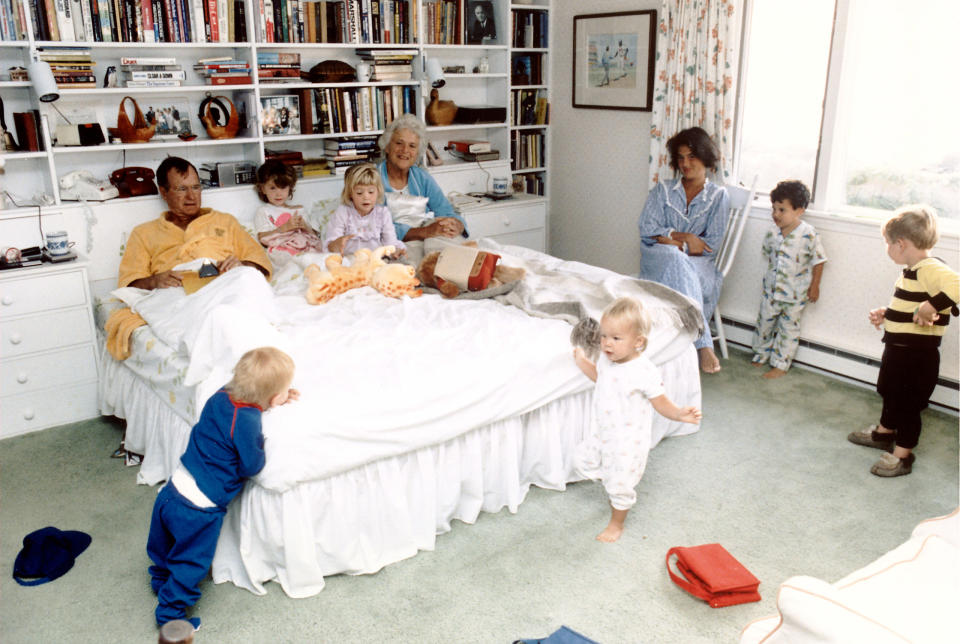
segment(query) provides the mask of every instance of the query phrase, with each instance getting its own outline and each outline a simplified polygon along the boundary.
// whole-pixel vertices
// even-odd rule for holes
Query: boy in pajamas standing
[[[763,279],[763,296],[752,343],[754,353],[752,364],[758,367],[768,363],[771,369],[762,376],[767,379],[779,378],[784,375],[790,366],[798,348],[800,332],[800,317],[807,303],[817,301],[824,263],[827,259],[816,231],[811,225],[800,220],[810,200],[810,192],[801,181],[781,181],[771,193],[773,219],[778,230],[768,230],[763,243],[763,254],[767,261],[767,269]]]

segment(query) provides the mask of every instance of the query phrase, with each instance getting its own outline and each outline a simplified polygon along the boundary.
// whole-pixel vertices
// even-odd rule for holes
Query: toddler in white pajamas
[[[762,376],[768,379],[782,377],[790,367],[799,345],[801,315],[808,302],[817,302],[822,271],[827,258],[816,230],[801,218],[809,202],[809,191],[801,181],[781,181],[771,193],[773,219],[777,229],[768,231],[763,241],[762,250],[767,266],[763,281],[763,295],[752,343],[754,353],[752,364],[758,367],[768,363],[771,369]]]
[[[651,428],[654,410],[672,420],[699,423],[702,413],[694,407],[679,408],[666,396],[661,377],[655,365],[641,353],[645,347],[651,324],[648,316],[637,301],[621,297],[606,308],[600,322],[600,355],[596,364],[588,359],[582,348],[574,349],[574,361],[586,375],[596,382],[593,403],[593,420],[587,437],[578,447],[575,454],[575,467],[583,477],[601,481],[609,496],[612,510],[609,524],[596,538],[601,541],[614,542],[621,536],[628,511],[636,502],[635,488],[643,474],[651,444]]]

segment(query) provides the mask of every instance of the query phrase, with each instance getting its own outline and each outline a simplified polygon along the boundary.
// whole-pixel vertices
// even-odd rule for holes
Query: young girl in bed
[[[630,298],[618,298],[604,310],[600,324],[600,353],[596,364],[590,361],[581,347],[574,348],[574,358],[577,365],[596,385],[593,401],[593,420],[588,437],[577,447],[574,464],[581,475],[594,480],[601,480],[610,498],[611,517],[607,527],[595,538],[604,542],[615,542],[621,536],[628,511],[636,501],[635,488],[643,474],[650,448],[653,410],[672,420],[698,424],[703,414],[695,407],[678,407],[667,397],[657,367],[643,354],[651,326],[650,318],[638,302]]]
[[[295,255],[308,251],[323,251],[322,241],[318,235],[305,220],[302,207],[288,204],[297,182],[297,175],[294,169],[277,160],[268,160],[258,168],[256,188],[259,197],[264,203],[255,214],[254,227],[259,241],[270,251],[272,258],[286,254]]]
[[[154,505],[146,550],[154,565],[149,567],[151,586],[159,599],[155,614],[158,627],[171,620],[185,619],[185,611],[200,598],[199,584],[205,578],[210,567],[228,504],[242,489],[245,479],[258,473],[265,465],[264,440],[261,430],[262,411],[299,399],[299,392],[291,387],[295,364],[287,354],[273,347],[263,347],[246,352],[235,366],[232,380],[206,402],[198,422],[191,430],[187,447],[176,470],[158,495]],[[200,627],[200,617],[191,617],[195,629]]]
[[[353,166],[346,172],[341,199],[341,204],[333,214],[325,230],[324,245],[326,250],[333,253],[348,254],[362,248],[374,250],[379,247],[390,245],[396,248],[393,258],[406,254],[406,246],[397,237],[390,211],[382,202],[384,198],[384,190],[380,173],[375,165],[368,163]]]

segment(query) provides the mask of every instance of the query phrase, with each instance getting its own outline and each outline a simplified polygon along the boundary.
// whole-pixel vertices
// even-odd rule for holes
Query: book
[[[125,86],[129,88],[167,87],[178,87],[182,85],[182,81],[178,80],[169,80],[160,79],[156,80],[138,81],[129,80],[125,82]]]
[[[233,85],[252,84],[253,81],[251,76],[247,75],[233,76],[225,76],[217,75],[208,77],[206,81],[208,85]]]
[[[479,153],[490,152],[492,148],[490,143],[487,141],[468,139],[463,139],[459,140],[452,140],[448,141],[448,148],[456,150],[463,153]]]
[[[20,149],[24,151],[41,151],[41,145],[38,133],[36,117],[33,111],[27,112],[14,112],[13,117],[15,128]]]
[[[120,57],[120,65],[172,65],[176,64],[176,59],[173,57]]]
[[[456,149],[449,149],[450,154],[456,158],[470,162],[476,162],[497,160],[501,157],[499,151],[493,150],[477,153],[461,152]]]
[[[141,71],[121,70],[120,73],[121,78],[128,80],[142,81],[153,80],[185,80],[185,73],[183,70],[175,71]]]
[[[294,52],[271,52],[257,51],[257,64],[295,64],[299,67],[301,60],[300,53]]]

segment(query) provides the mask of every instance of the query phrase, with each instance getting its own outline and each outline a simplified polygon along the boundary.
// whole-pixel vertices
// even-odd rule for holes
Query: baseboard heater
[[[875,386],[880,364],[878,360],[825,345],[801,339],[797,355],[793,362],[830,375],[872,388]],[[960,383],[940,376],[936,389],[931,397],[931,404],[954,413],[958,413],[958,399],[960,399]],[[752,335],[755,329],[755,325],[725,318],[723,320],[727,342],[751,352]]]

